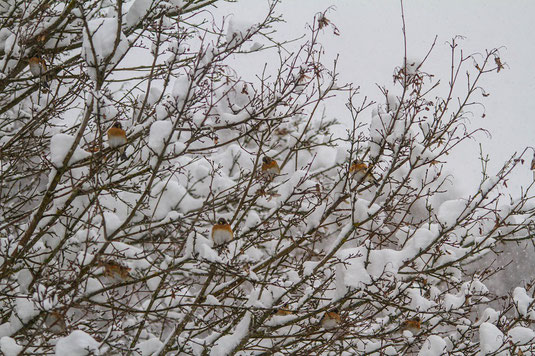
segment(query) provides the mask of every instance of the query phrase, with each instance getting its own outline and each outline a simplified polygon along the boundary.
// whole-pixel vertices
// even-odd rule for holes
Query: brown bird
[[[38,76],[41,84],[44,88],[49,89],[48,79],[46,74],[47,70],[46,62],[44,61],[40,55],[36,54],[35,56],[30,57],[28,61],[29,63],[30,71],[34,76]]]
[[[353,176],[356,179],[360,181],[362,180],[365,182],[374,184],[375,186],[379,186],[378,182],[371,172],[368,172],[369,168],[368,165],[360,161],[356,160],[355,160],[350,167],[350,172]]]
[[[262,169],[262,174],[267,178],[271,180],[272,179],[276,176],[280,174],[280,170],[279,166],[277,162],[271,158],[267,156],[264,156],[262,160],[263,162],[261,169]]]
[[[111,128],[107,131],[108,139],[108,143],[109,147],[113,148],[117,148],[121,154],[121,158],[125,161],[126,157],[124,144],[125,146],[127,142],[126,131],[124,130],[119,122],[115,122]]]
[[[273,315],[282,316],[293,315],[294,313],[286,307],[282,307],[273,311]]]
[[[230,241],[233,239],[233,232],[231,227],[227,220],[223,218],[219,218],[218,223],[213,226],[211,235],[215,245],[220,245]]]
[[[421,329],[421,319],[418,317],[413,317],[415,318],[405,320],[403,323],[402,328],[404,331],[406,330],[410,331],[413,335],[415,335],[419,333]]]
[[[337,327],[341,324],[341,317],[338,309],[333,309],[333,310],[325,312],[321,320],[321,326],[325,329],[331,329]]]

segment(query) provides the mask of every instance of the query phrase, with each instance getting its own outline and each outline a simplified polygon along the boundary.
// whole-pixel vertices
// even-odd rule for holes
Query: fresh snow
[[[100,355],[99,348],[99,343],[87,333],[81,330],[75,330],[65,337],[60,338],[57,342],[55,350],[55,356],[77,356],[96,355]]]
[[[4,356],[16,356],[20,354],[20,353],[23,349],[23,347],[17,344],[17,343],[14,339],[7,336],[4,336],[0,338],[0,350]]]
[[[51,139],[50,147],[51,161],[57,168],[61,167],[68,153],[72,148],[75,141],[75,137],[65,134],[55,134]],[[77,147],[74,152],[69,161],[68,164],[72,164],[80,160],[87,158],[92,154],[82,149]]]

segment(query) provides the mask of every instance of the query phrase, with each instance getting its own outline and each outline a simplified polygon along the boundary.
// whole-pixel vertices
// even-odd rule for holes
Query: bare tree
[[[488,172],[482,155],[482,182],[470,197],[457,197],[451,190],[451,176],[442,169],[447,156],[465,139],[479,139],[484,130],[469,131],[465,121],[479,110],[480,78],[503,68],[498,49],[467,55],[459,49],[458,38],[451,40],[451,73],[446,85],[423,69],[428,57],[412,61],[405,52],[402,65],[394,70],[393,85],[380,87],[385,97],[373,102],[352,85],[338,85],[336,63],[322,64],[322,48],[317,36],[326,29],[339,36],[326,11],[313,19],[298,51],[290,52],[287,44],[278,40],[273,26],[280,20],[273,1],[263,20],[250,26],[230,18],[219,19],[210,12],[215,0],[165,1],[12,1],[0,6],[2,17],[0,32],[0,163],[0,350],[6,354],[131,354],[135,355],[326,354],[392,354],[459,355],[533,352],[535,332],[529,328],[535,315],[532,279],[504,297],[491,293],[485,284],[498,270],[481,262],[504,244],[532,242],[532,186],[526,187],[518,197],[507,199],[506,184],[509,174],[523,162],[524,151],[511,157],[496,174]],[[249,81],[231,63],[232,56],[247,56],[264,51],[278,52],[277,70],[267,69]],[[331,133],[337,122],[322,111],[332,95],[348,95],[347,114],[352,124],[344,138]],[[446,98],[434,93],[440,88],[448,88]],[[372,111],[371,124],[362,118]]]

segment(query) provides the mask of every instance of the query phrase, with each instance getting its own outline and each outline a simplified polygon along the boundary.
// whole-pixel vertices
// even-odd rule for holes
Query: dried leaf
[[[504,67],[502,63],[501,64],[501,60],[500,57],[496,56],[495,58],[495,62],[497,66],[497,71],[499,74],[500,70],[504,69]]]

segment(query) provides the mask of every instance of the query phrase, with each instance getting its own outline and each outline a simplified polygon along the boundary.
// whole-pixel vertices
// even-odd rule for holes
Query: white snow
[[[309,276],[314,270],[318,264],[318,262],[310,261],[305,261],[303,264],[303,275],[305,276]]]
[[[503,345],[505,340],[503,334],[495,325],[488,323],[482,323],[479,328],[479,335],[480,347],[481,351],[480,351],[479,355],[486,355],[497,351]]]
[[[483,294],[487,294],[489,291],[487,287],[478,279],[476,279],[471,283],[470,288],[471,293]]]
[[[172,95],[179,103],[184,101],[188,92],[188,88],[190,87],[191,83],[187,76],[181,76],[174,81],[172,92]]]
[[[409,306],[414,310],[419,311],[426,311],[435,306],[436,306],[436,302],[429,300],[420,294],[423,292],[420,289],[410,288],[407,290],[407,294],[410,299],[410,302]]]
[[[479,320],[477,325],[479,325],[484,322],[488,322],[494,324],[499,320],[499,318],[500,314],[495,310],[494,309],[489,307],[484,310]]]
[[[337,256],[341,260],[345,262],[346,270],[342,272],[344,277],[343,278],[345,285],[350,287],[354,287],[360,289],[371,283],[371,278],[364,266],[365,258],[365,251],[361,248],[354,248],[350,249],[344,249],[338,251]]]
[[[454,310],[459,308],[465,303],[466,299],[465,294],[461,292],[457,295],[449,294],[451,293],[446,293],[445,297],[444,298],[444,304],[447,311]]]
[[[20,297],[16,299],[16,310],[17,314],[24,324],[28,322],[34,317],[39,314],[39,312],[35,307],[34,303],[31,299]]]
[[[413,143],[411,152],[410,157],[410,161],[412,165],[427,163],[431,161],[434,157],[433,153],[431,152],[429,148],[416,142],[414,143]]]
[[[117,215],[117,214],[109,212],[106,212],[103,214],[104,216],[107,236],[112,234],[121,226],[123,222],[121,220]]]
[[[8,51],[9,47],[6,51],[6,41],[12,34],[12,33],[8,28],[4,27],[5,28],[0,29],[0,49],[4,50],[4,52],[10,52]],[[1,8],[1,4],[0,6]]]
[[[129,8],[126,18],[126,23],[127,27],[131,27],[135,26],[150,12],[151,8],[156,2],[149,0],[135,0],[133,4]]]
[[[51,139],[50,143],[51,161],[57,168],[61,167],[64,160],[66,156],[70,150],[75,141],[75,137],[65,134],[55,134]],[[77,161],[90,157],[91,155],[90,153],[78,147],[77,147],[74,152],[69,161],[68,164],[72,164]]]
[[[150,106],[151,106],[158,102],[158,100],[162,95],[162,88],[157,85],[154,84],[150,87],[149,92],[146,96],[146,104]]]
[[[23,347],[17,344],[17,343],[13,338],[6,336],[4,336],[0,338],[0,350],[3,354],[5,356],[17,356],[23,349]]]
[[[245,232],[257,225],[262,221],[258,213],[254,210],[250,210],[247,215],[244,225],[242,227],[242,231]]]
[[[168,121],[156,121],[151,125],[149,137],[148,146],[153,150],[155,154],[160,154],[164,148],[164,141],[168,139],[171,133],[173,126],[172,122]]]
[[[151,266],[151,262],[142,248],[130,245],[122,242],[114,241],[109,244],[105,251],[106,253],[114,255],[123,258],[128,261],[128,265],[136,269],[145,270],[149,269]]]
[[[420,67],[422,62],[423,61],[417,58],[408,57],[406,60],[406,74],[413,75],[411,74],[416,74],[420,69]]]
[[[438,237],[438,231],[433,232],[425,228],[420,228],[415,231],[406,244],[404,249],[404,253],[406,251],[409,256],[413,256],[420,252],[421,250],[425,250],[427,247],[431,246],[433,241]]]
[[[226,38],[229,45],[234,45],[241,41],[250,33],[254,30],[255,24],[245,21],[241,20],[237,20],[235,16],[232,16],[228,24],[227,33]]]
[[[87,278],[87,283],[85,287],[85,294],[88,295],[96,292],[99,290],[105,289],[103,285],[98,279],[94,278]],[[93,300],[101,303],[106,301],[107,300],[106,296],[102,293],[103,294],[96,294],[91,297],[91,300]]]
[[[488,194],[488,193],[492,188],[492,187],[498,183],[500,179],[499,178],[499,177],[494,176],[496,177],[491,177],[485,180],[481,186],[481,190],[482,194]]]
[[[446,341],[437,335],[430,335],[426,340],[419,351],[418,356],[440,356],[445,354],[447,346]]]
[[[155,337],[148,340],[143,341],[138,344],[137,347],[141,352],[141,356],[149,356],[154,354],[158,352],[159,350],[163,345],[163,343],[157,338]]]
[[[33,277],[29,269],[25,268],[20,270],[17,274],[17,280],[21,292],[26,293],[28,287],[33,280]]]
[[[367,199],[359,198],[355,200],[353,208],[354,223],[360,223],[368,219],[376,213],[381,207],[377,204],[372,204],[370,207],[370,203]]]
[[[513,292],[513,299],[517,307],[518,313],[523,317],[527,317],[531,319],[535,317],[534,298],[529,297],[525,289],[521,287],[516,287]]]
[[[454,200],[450,200],[446,201],[440,205],[437,216],[440,222],[445,225],[446,228],[451,227],[462,213],[467,206],[467,202],[462,199],[456,199]]]
[[[509,330],[508,335],[514,344],[520,345],[532,343],[535,341],[535,331],[529,328],[520,326],[517,326]]]
[[[385,273],[388,275],[395,275],[398,273],[399,269],[403,263],[406,254],[402,251],[397,251],[390,249],[384,249],[380,250],[374,250],[370,251],[370,264],[368,267],[368,271],[372,277],[378,277]]]
[[[173,179],[166,181],[161,181],[155,184],[150,195],[156,198],[150,200],[150,206],[156,220],[164,219],[167,215],[167,214],[178,207],[182,213],[186,213],[199,207],[202,203],[202,201],[195,199],[188,194],[186,189]]]
[[[96,355],[100,355],[99,348],[99,343],[88,334],[81,330],[76,330],[66,337],[60,338],[57,342],[55,356],[77,356]]]
[[[82,51],[82,55],[88,65],[88,73],[92,80],[97,80],[96,70],[105,70],[104,66],[110,55],[113,55],[109,64],[112,65],[121,59],[128,49],[127,39],[123,33],[119,31],[119,38],[116,37],[118,32],[117,18],[98,18],[88,21],[88,31],[84,29]],[[117,47],[115,44],[117,40]]]
[[[242,122],[244,122],[250,117],[249,113],[246,112],[248,111],[241,111],[241,112],[237,114],[225,113],[221,113],[220,117],[221,117],[222,122],[226,124],[234,124]]]
[[[196,250],[199,255],[200,259],[206,259],[207,261],[214,262],[222,262],[217,252],[212,249],[208,243],[199,243],[199,242],[195,245],[196,249]]]
[[[210,354],[212,356],[223,356],[229,354],[233,348],[237,346],[242,338],[247,335],[249,326],[251,319],[251,312],[247,311],[236,327],[232,334],[226,335],[220,338],[212,348]]]

